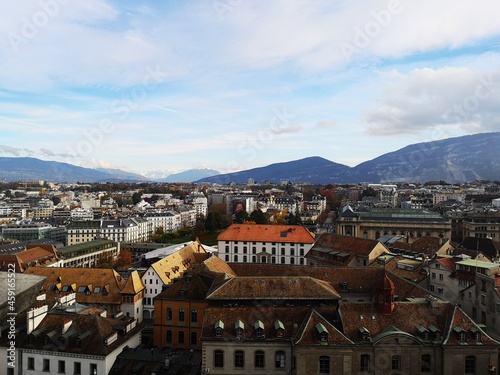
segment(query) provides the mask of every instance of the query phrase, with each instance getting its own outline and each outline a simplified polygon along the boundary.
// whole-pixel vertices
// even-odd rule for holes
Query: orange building
[[[234,272],[227,264],[216,257],[211,257],[191,272],[185,271],[182,278],[178,278],[154,299],[154,345],[168,348],[201,350],[202,346],[200,340],[205,310],[207,306],[206,296],[213,283],[222,281],[229,277],[235,276]]]

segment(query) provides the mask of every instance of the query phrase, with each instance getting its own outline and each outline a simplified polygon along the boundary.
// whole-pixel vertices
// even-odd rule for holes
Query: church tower
[[[378,279],[375,284],[375,295],[377,308],[380,313],[387,315],[391,315],[394,310],[394,300],[395,288],[392,280],[388,277],[386,272],[384,270],[384,276]]]

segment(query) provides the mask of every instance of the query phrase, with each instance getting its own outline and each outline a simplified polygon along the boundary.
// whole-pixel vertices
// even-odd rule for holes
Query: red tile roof
[[[305,243],[313,244],[314,240],[314,235],[308,230],[305,227],[296,225],[269,225],[247,224],[233,224],[217,237],[217,241],[244,241],[267,242]]]

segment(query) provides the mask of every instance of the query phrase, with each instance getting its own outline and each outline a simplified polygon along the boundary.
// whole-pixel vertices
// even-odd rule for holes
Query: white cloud
[[[436,126],[451,127],[467,132],[474,132],[498,130],[500,125],[500,77],[499,72],[484,72],[474,71],[468,68],[449,67],[440,69],[432,69],[428,68],[416,69],[406,74],[394,72],[385,77],[390,82],[385,89],[385,93],[377,106],[366,111],[365,118],[368,134],[375,135],[418,134]]]

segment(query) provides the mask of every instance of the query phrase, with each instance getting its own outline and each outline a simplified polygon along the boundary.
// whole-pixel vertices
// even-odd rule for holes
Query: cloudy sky
[[[91,0],[41,0],[3,3],[0,18],[0,156],[28,156],[92,167],[109,167],[138,172],[206,168],[227,172],[315,156],[351,166],[414,143],[483,132],[500,131],[500,2],[496,0],[471,1],[359,0],[315,1],[285,0],[121,1]]]

